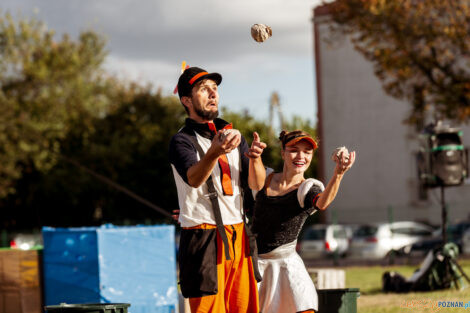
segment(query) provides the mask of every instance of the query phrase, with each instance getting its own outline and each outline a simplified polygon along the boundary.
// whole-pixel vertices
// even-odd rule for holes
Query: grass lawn
[[[437,301],[461,301],[465,304],[470,302],[470,285],[467,289],[460,291],[455,289],[442,291],[411,293],[405,294],[389,294],[381,292],[381,280],[382,274],[386,271],[396,271],[406,277],[410,277],[418,266],[389,266],[385,267],[375,266],[369,267],[351,267],[345,268],[346,276],[346,288],[360,288],[360,296],[357,301],[358,313],[382,313],[423,312],[470,312],[470,308],[441,308],[437,307]],[[468,277],[470,275],[470,260],[462,260],[458,262],[463,268]]]

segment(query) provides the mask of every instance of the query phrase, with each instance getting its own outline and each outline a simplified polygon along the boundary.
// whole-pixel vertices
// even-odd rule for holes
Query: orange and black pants
[[[207,313],[211,312],[222,313],[259,313],[259,308],[258,291],[252,261],[246,250],[248,242],[243,223],[231,225],[224,225],[225,231],[227,235],[231,260],[225,258],[224,248],[222,240],[217,232],[217,286],[217,294],[198,297],[190,297],[189,301],[191,309],[191,313]],[[188,229],[215,230],[216,226],[209,224],[202,224]]]

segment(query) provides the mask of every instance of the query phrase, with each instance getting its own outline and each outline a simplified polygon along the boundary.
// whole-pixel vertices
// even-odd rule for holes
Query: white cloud
[[[157,60],[150,60],[146,59],[140,60],[131,60],[112,55],[110,55],[105,62],[105,68],[111,73],[125,80],[136,81],[143,83],[151,83],[158,87],[162,87],[168,91],[173,90],[176,84],[175,80],[179,74],[179,68],[175,65],[170,64]]]
[[[109,56],[106,63],[106,68],[122,77],[150,82],[170,93],[175,86],[181,61],[185,60],[191,65],[204,67],[210,71],[220,71],[224,78],[225,100],[229,103],[240,103],[239,107],[253,107],[252,102],[262,101],[266,102],[273,89],[284,95],[285,103],[294,103],[284,110],[287,115],[307,113],[313,117],[313,99],[312,9],[319,0],[244,0],[232,1],[210,0],[141,0],[137,1],[127,0],[3,0],[2,7],[14,14],[30,15],[36,7],[39,18],[60,34],[66,32],[75,36],[82,30],[91,28],[105,35],[108,39]],[[273,30],[273,37],[261,44],[255,42],[250,35],[250,26],[256,23],[268,24]]]

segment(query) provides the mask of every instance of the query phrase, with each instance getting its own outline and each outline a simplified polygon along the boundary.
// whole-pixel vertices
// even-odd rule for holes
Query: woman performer
[[[304,174],[311,162],[317,143],[308,133],[299,130],[290,132],[282,131],[279,138],[282,144],[281,154],[284,161],[283,170],[280,174],[268,171],[264,188],[255,194],[255,203],[252,229],[256,236],[259,258],[258,263],[263,280],[258,284],[261,310],[264,313],[279,313],[314,312],[318,310],[318,300],[315,287],[300,257],[295,250],[298,235],[307,217],[319,210],[325,210],[335,197],[344,174],[353,164],[355,160],[355,152],[348,153],[346,148],[337,149],[333,157],[336,164],[333,176],[325,188],[321,182],[312,178],[305,179]]]

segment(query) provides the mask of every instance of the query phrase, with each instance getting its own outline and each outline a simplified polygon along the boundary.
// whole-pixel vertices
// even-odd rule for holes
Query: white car
[[[400,221],[402,222],[372,224],[360,226],[355,232],[349,248],[349,253],[352,258],[363,258],[378,259],[386,257],[392,251],[397,251],[405,247],[410,246],[421,239],[431,235],[434,229],[427,225],[420,223],[409,221]]]
[[[344,256],[348,249],[349,241],[346,227],[342,225],[332,224],[328,225],[324,224],[320,224],[316,225],[313,225],[306,229],[299,244],[299,253],[301,257],[306,259],[311,258],[317,258],[334,255],[335,252],[340,256]]]
[[[16,234],[10,242],[10,248],[15,249],[27,250],[34,249],[38,249],[42,248],[43,244],[42,236],[41,233],[18,233],[20,234]]]

